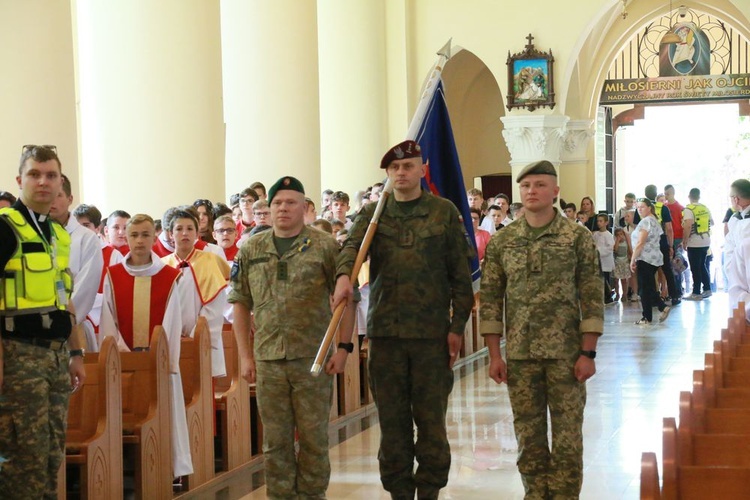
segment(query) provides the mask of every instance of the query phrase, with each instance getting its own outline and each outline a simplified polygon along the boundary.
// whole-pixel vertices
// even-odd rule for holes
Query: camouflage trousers
[[[4,366],[0,404],[0,455],[9,461],[0,465],[0,496],[4,499],[57,499],[57,473],[64,457],[67,409],[71,389],[68,368],[69,361],[67,349],[55,351],[6,339],[2,341]]]
[[[522,477],[527,499],[579,499],[583,476],[583,451],[582,428],[587,388],[574,377],[574,363],[570,360],[508,360],[507,362],[509,395],[514,418],[514,426],[519,452],[517,464]],[[547,412],[548,408],[551,417],[552,439],[552,452],[548,442]]]
[[[256,361],[258,410],[263,424],[263,441],[264,465],[268,499],[323,499],[329,484],[330,474],[328,427],[332,394],[332,377],[323,373],[314,378],[310,372],[314,358],[304,358],[294,360]],[[299,436],[299,454],[295,458],[295,427]]]
[[[446,429],[446,418],[448,398],[453,386],[453,371],[448,367],[449,357],[446,339],[422,339],[370,338],[368,368],[372,393],[378,410],[381,438],[378,457],[382,484],[385,490],[389,491],[394,499],[414,499],[415,489],[419,499],[438,498],[439,490],[447,484],[451,461],[450,449]],[[417,441],[414,441],[414,424],[417,428]],[[414,473],[414,460],[419,464]]]

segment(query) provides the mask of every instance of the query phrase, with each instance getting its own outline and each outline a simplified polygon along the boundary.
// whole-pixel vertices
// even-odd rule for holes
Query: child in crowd
[[[593,237],[599,252],[603,280],[604,292],[604,303],[609,304],[614,302],[612,296],[612,287],[610,281],[611,274],[615,267],[614,252],[614,239],[612,235],[608,230],[609,218],[607,214],[598,214],[596,217],[596,223],[597,231],[593,232]]]
[[[585,212],[581,210],[577,212],[576,216],[577,216],[576,220],[578,224],[583,226],[586,227],[586,223],[587,223],[589,219],[589,215]]]
[[[630,243],[632,234],[636,227],[634,223],[635,209],[623,211],[623,219],[624,225],[623,229],[625,233],[627,241]],[[638,302],[637,285],[637,278],[636,273],[632,273],[628,282],[627,299],[631,302]],[[629,245],[631,248],[632,253],[632,245]]]
[[[615,289],[615,301],[619,301],[621,297],[625,302],[628,291],[628,284],[632,274],[629,265],[632,255],[632,248],[630,243],[630,239],[623,228],[617,227],[614,233],[614,269],[613,274]]]

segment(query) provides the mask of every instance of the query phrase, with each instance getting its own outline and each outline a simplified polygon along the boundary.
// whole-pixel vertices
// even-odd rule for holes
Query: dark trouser
[[[378,455],[382,486],[396,499],[404,498],[414,499],[415,489],[419,499],[438,498],[439,490],[447,484],[451,460],[446,428],[446,418],[448,398],[453,386],[453,371],[448,367],[449,357],[446,337],[437,339],[369,338],[369,363],[370,386],[378,410],[381,432],[380,450]],[[417,439],[414,443],[414,424],[417,428]],[[418,464],[416,474],[414,468],[415,457]]]
[[[582,429],[586,396],[586,385],[577,381],[574,375],[574,360],[520,360],[508,359],[508,391],[514,418],[514,426],[519,452],[517,464],[525,489],[525,499],[579,499],[583,476],[583,446]],[[548,440],[547,409],[551,416],[552,442],[551,452]]]
[[[655,276],[658,268],[642,260],[637,260],[637,275],[642,307],[642,316],[649,321],[653,321],[653,307],[657,306],[660,312],[664,310],[665,304],[657,291],[655,281]]]
[[[711,291],[710,281],[710,277],[708,265],[707,254],[709,247],[688,247],[687,251],[690,268],[693,280],[692,294],[701,294],[701,285],[703,285],[703,292]]]
[[[681,292],[677,287],[670,257],[670,249],[668,245],[664,244],[665,245],[660,245],[660,249],[663,256],[664,257],[662,269],[666,279],[668,291],[670,298],[675,299],[681,298]]]
[[[604,294],[604,302],[609,303],[613,301],[612,296],[611,273],[612,272],[602,271],[603,280]]]
[[[68,405],[71,388],[68,368],[69,360],[67,349],[55,350],[6,339],[2,341],[4,351],[4,367],[0,405],[0,455],[9,460],[0,466],[0,496],[4,499],[57,499],[57,473],[65,454],[66,424]]]

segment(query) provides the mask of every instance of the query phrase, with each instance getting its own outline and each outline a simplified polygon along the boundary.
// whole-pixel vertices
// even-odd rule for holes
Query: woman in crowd
[[[642,318],[635,323],[639,325],[650,325],[653,320],[653,307],[657,306],[660,312],[659,322],[665,321],[670,313],[670,309],[661,298],[656,289],[655,278],[658,267],[662,265],[664,260],[660,248],[659,243],[662,232],[661,226],[654,214],[654,206],[650,199],[642,198],[637,200],[637,209],[641,219],[632,234],[631,241],[633,250],[630,265],[631,271],[636,272],[640,288],[640,293],[642,308]]]
[[[593,232],[597,230],[596,216],[593,199],[587,196],[582,198],[580,205],[580,210],[586,214],[588,218],[584,224],[589,230]]]

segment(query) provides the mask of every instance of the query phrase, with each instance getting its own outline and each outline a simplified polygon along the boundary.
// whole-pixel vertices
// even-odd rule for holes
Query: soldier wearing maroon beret
[[[370,385],[378,410],[382,437],[378,454],[382,485],[395,498],[404,498],[437,499],[440,489],[447,484],[451,458],[445,423],[448,397],[453,385],[453,365],[459,353],[464,329],[473,305],[473,293],[468,262],[469,252],[458,210],[451,202],[422,190],[421,180],[427,172],[419,145],[413,141],[404,141],[388,150],[380,164],[394,186],[393,196],[387,199],[370,250],[370,296],[367,326]],[[348,277],[376,206],[369,203],[357,216],[337,262],[337,284],[335,302],[353,292]],[[416,423],[418,436],[415,444],[413,428]],[[414,459],[419,465],[414,473]]]

